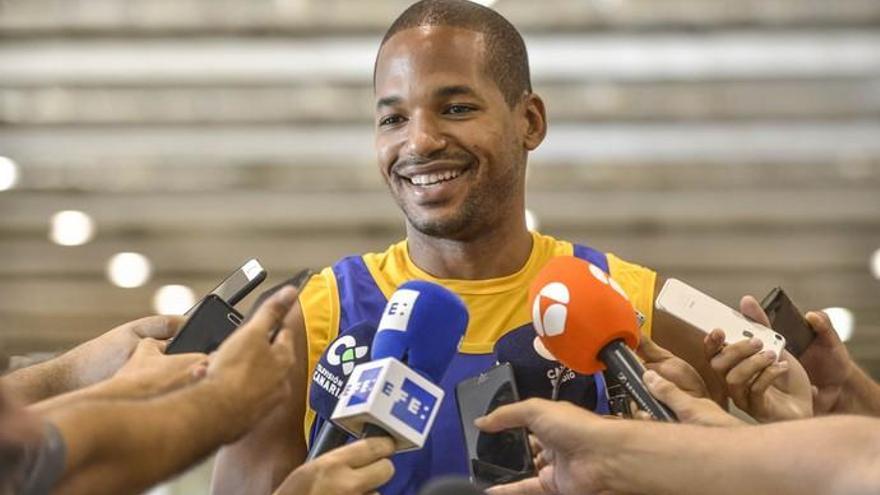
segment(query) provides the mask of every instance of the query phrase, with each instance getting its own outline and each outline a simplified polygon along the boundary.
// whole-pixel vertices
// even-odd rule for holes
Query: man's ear
[[[528,93],[523,98],[522,103],[522,117],[524,125],[523,140],[524,145],[528,151],[533,151],[542,143],[547,131],[547,121],[545,105],[542,99],[535,93]]]

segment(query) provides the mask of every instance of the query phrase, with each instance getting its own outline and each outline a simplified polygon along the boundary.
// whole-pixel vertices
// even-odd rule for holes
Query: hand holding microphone
[[[650,394],[642,381],[645,369],[631,350],[638,346],[640,336],[634,310],[622,288],[601,269],[585,261],[572,257],[558,257],[548,262],[535,279],[530,289],[529,299],[531,304],[534,327],[546,348],[561,362],[578,373],[590,374],[606,369],[616,377],[639,407],[656,419],[673,422],[677,420],[672,412]]]

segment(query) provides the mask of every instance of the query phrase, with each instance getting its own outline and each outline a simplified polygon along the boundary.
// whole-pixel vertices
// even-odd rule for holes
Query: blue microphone
[[[410,281],[400,286],[389,299],[382,316],[374,342],[371,362],[358,365],[354,370],[340,397],[332,418],[334,422],[357,437],[383,435],[395,439],[398,451],[413,450],[423,447],[445,393],[436,383],[441,381],[456,353],[467,328],[468,312],[460,298],[440,285],[423,281]]]
[[[456,352],[467,328],[469,317],[467,308],[459,296],[440,285],[422,280],[414,280],[402,284],[389,299],[378,327],[371,354],[371,360],[392,357],[406,363],[413,369],[423,374],[434,383],[440,382]]]

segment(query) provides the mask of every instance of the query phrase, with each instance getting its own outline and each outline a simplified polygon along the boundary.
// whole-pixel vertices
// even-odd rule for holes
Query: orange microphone
[[[620,285],[597,266],[575,257],[565,256],[551,259],[536,277],[531,285],[529,295],[534,327],[545,347],[564,365],[581,374],[590,374],[605,370],[615,376],[633,400],[656,419],[667,421],[676,421],[675,415],[648,392],[642,380],[645,369],[632,351],[638,344],[640,334],[634,309]]]

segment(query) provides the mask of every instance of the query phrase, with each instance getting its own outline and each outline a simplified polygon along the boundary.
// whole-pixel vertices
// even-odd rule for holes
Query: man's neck
[[[407,240],[410,259],[416,266],[435,277],[445,279],[478,280],[496,278],[517,273],[526,263],[532,251],[532,236],[523,224],[496,230],[473,240],[463,241],[437,238],[425,235],[408,225],[407,229],[408,233]]]

